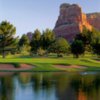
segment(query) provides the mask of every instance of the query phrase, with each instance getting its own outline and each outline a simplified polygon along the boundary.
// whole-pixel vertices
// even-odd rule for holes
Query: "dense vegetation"
[[[16,39],[14,35],[16,34],[16,29],[13,25],[6,21],[4,21],[0,23],[0,52],[2,55],[4,59],[6,55],[10,53],[13,54],[19,54],[24,55],[26,54],[32,56],[48,56],[48,54],[53,53],[57,54],[58,57],[62,57],[63,55],[72,54],[77,58],[81,55],[85,54],[87,52],[92,54],[96,54],[99,58],[100,56],[100,32],[94,29],[91,31],[90,31],[85,28],[84,29],[82,33],[78,33],[72,43],[70,43],[65,39],[63,37],[59,38],[56,38],[53,31],[49,29],[47,29],[42,32],[41,32],[37,29],[30,35],[32,35],[31,39],[27,34],[23,34],[20,38],[17,37]]]
[[[0,51],[3,57],[4,58],[5,58],[6,52],[7,51],[13,51],[16,47],[16,42],[17,44],[16,39],[14,36],[16,32],[16,28],[11,24],[8,22],[4,21],[0,23]]]

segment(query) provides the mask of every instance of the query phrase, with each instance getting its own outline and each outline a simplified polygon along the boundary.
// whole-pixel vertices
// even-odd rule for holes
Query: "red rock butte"
[[[60,8],[60,14],[56,23],[54,30],[55,35],[58,39],[58,37],[63,37],[69,41],[69,42],[73,41],[73,40],[78,33],[82,32],[83,28],[85,27],[90,30],[92,30],[93,27],[99,30],[100,30],[100,13],[96,13],[88,14],[83,13],[81,7],[79,5],[75,4],[69,4],[65,3],[61,5]]]

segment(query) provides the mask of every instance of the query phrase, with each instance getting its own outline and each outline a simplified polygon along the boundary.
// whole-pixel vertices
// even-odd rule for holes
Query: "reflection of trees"
[[[37,73],[33,75],[31,81],[32,79],[33,84],[33,88],[35,91],[36,92],[37,92],[41,89],[47,91],[48,93],[53,86],[52,85],[53,83],[52,78],[52,74],[47,73],[49,74],[45,73]]]
[[[72,74],[60,73],[61,74],[57,74],[55,78],[56,78],[56,86],[57,84],[56,89],[56,95],[59,99],[57,100],[76,100],[76,95],[74,89],[72,88],[70,83],[72,79],[73,75]]]
[[[36,97],[37,96],[41,93],[45,94],[45,96],[49,97],[52,92],[55,93],[58,98],[58,100],[98,100],[99,97],[100,99],[100,76],[99,74],[95,75],[86,75],[82,76],[78,74],[56,73],[24,73],[20,73],[18,76],[19,81],[21,85],[21,87],[25,86],[25,88],[27,84],[30,84],[29,87],[32,87],[34,92],[32,93],[36,93]],[[13,87],[12,78],[8,77],[4,78],[1,78],[0,80],[1,84],[0,89],[0,100],[14,100],[12,99]],[[57,91],[54,91],[55,90]]]
[[[54,79],[55,77],[57,88],[58,88],[60,92],[64,92],[66,88],[68,88],[70,80],[69,79],[69,75],[67,75],[64,73],[57,73],[56,75],[55,73]]]
[[[19,78],[21,83],[24,84],[31,83],[32,87],[36,94],[40,93],[40,91],[43,92],[49,96],[51,91],[54,91],[51,89],[56,89],[56,95],[58,98],[58,100],[98,100],[99,97],[100,99],[100,76],[99,74],[95,75],[86,75],[82,76],[78,74],[56,73],[34,73],[31,75],[32,74],[28,74],[22,73],[24,74],[20,74]]]
[[[84,99],[85,100],[89,100],[87,99],[92,100],[97,100],[99,99],[96,99],[100,97],[100,74],[99,76],[97,75],[88,75],[84,76],[77,76],[75,79],[75,76],[71,82],[71,86],[75,89],[73,90],[77,91],[78,98],[80,98],[78,97],[82,98],[77,100],[82,100],[83,97]],[[81,97],[80,96],[81,94]]]
[[[4,78],[0,78],[0,100],[13,100],[13,84],[14,86],[13,81],[11,77],[2,77]]]
[[[24,87],[24,85],[30,83],[31,79],[31,73],[23,72],[19,73],[18,72],[18,77],[21,87]]]
[[[56,77],[57,85],[56,90],[56,94],[59,99],[60,100],[98,100],[99,97],[100,99],[100,75],[87,75],[83,76],[76,74],[72,74],[68,75],[70,74],[61,75],[63,74],[59,75]]]
[[[79,76],[73,77],[72,81],[71,82],[72,87],[76,90],[79,90],[80,87],[84,92],[89,91],[87,92],[91,92],[91,90],[95,88],[98,89],[100,86],[100,77],[97,75],[93,76],[95,75],[89,75],[85,76]]]
[[[33,84],[33,86],[32,86],[36,93],[37,92],[40,90],[40,85],[42,82],[42,75],[37,73],[38,74],[35,74],[33,75],[31,80]]]

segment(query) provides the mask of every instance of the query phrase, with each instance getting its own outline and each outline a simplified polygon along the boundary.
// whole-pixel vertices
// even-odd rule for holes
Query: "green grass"
[[[89,71],[100,71],[100,62],[99,62],[95,60],[93,60],[91,56],[80,57],[79,59],[74,58],[71,56],[66,57],[62,58],[52,57],[54,56],[50,57],[44,57],[38,58],[40,57],[33,58],[25,56],[26,57],[22,56],[24,57],[20,56],[22,57],[18,56],[16,57],[12,56],[14,57],[8,57],[4,59],[0,58],[0,63],[11,63],[16,67],[17,67],[22,63],[30,64],[36,67],[32,69],[34,70],[32,71],[83,71],[82,69],[76,68],[71,68],[69,69],[65,68],[67,69],[59,68],[59,69],[54,67],[54,65],[58,64],[65,65],[78,65],[88,67],[84,70]]]

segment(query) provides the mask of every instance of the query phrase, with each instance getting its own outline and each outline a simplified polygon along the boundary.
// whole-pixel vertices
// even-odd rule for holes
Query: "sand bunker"
[[[0,71],[4,70],[7,71],[16,71],[25,70],[29,70],[33,68],[33,66],[26,64],[20,64],[20,67],[19,68],[15,68],[12,64],[0,64]]]

